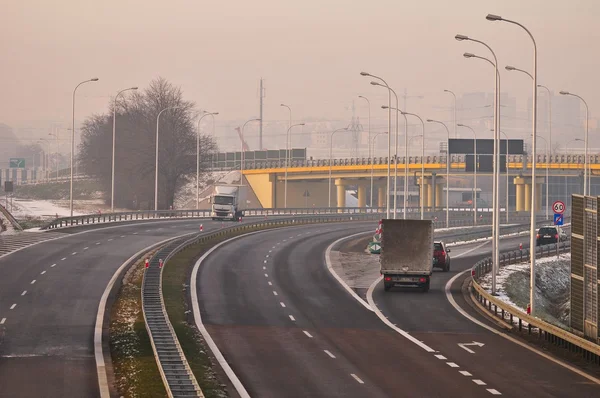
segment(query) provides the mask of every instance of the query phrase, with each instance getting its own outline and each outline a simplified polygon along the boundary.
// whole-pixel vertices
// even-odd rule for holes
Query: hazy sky
[[[462,53],[467,51],[488,57],[486,50],[477,44],[455,41],[454,34],[461,33],[485,41],[496,50],[501,68],[509,64],[528,70],[532,69],[532,45],[525,32],[511,24],[485,21],[486,13],[493,13],[521,22],[529,28],[537,39],[539,54],[539,82],[557,91],[564,89],[577,93],[588,100],[592,115],[599,114],[600,31],[597,19],[600,14],[600,0],[410,0],[301,0],[208,1],[176,0],[2,0],[0,29],[2,68],[0,75],[0,122],[23,128],[39,121],[69,121],[71,117],[71,93],[77,82],[97,76],[101,81],[81,86],[77,99],[77,120],[106,110],[108,100],[118,90],[134,85],[145,87],[151,79],[162,76],[183,88],[186,98],[193,100],[202,108],[219,111],[223,120],[250,118],[258,116],[258,80],[262,76],[266,83],[265,120],[287,120],[287,110],[278,106],[282,101],[292,106],[295,118],[343,118],[358,94],[368,96],[373,104],[373,118],[383,123],[387,114],[378,107],[386,101],[385,89],[369,86],[369,79],[359,76],[361,69],[382,76],[400,93],[406,88],[410,95],[425,95],[423,100],[409,100],[409,109],[424,116],[450,120],[451,97],[442,90],[448,88],[457,93],[492,90],[493,70],[480,61],[463,59]],[[530,91],[530,82],[525,75],[502,71],[503,89],[518,98],[518,108],[526,109]],[[366,104],[357,99],[358,113],[366,119]]]

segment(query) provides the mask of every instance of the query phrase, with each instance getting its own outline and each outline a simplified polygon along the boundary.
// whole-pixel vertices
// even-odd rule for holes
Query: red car
[[[450,264],[451,260],[449,255],[450,249],[446,247],[443,242],[439,241],[440,242],[434,242],[433,267],[436,268],[441,268],[444,272],[448,272],[450,269]]]

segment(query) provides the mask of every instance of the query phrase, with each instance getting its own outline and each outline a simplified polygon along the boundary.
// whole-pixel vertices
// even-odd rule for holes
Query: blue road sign
[[[560,214],[556,213],[554,215],[554,225],[561,226],[562,226],[564,222],[563,215],[564,214]]]

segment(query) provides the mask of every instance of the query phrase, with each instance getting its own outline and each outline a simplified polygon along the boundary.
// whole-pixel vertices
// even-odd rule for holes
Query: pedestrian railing
[[[530,337],[537,336],[537,339],[576,354],[587,361],[596,365],[600,365],[600,345],[575,333],[544,321],[528,314],[522,310],[512,306],[494,296],[479,284],[481,277],[492,271],[492,258],[486,258],[475,264],[472,269],[472,286],[471,293],[474,299],[479,306],[495,317],[507,324],[511,329]],[[536,258],[555,256],[570,251],[570,241],[560,242],[561,243],[536,247]],[[530,257],[530,250],[526,249],[500,254],[499,266],[501,267],[512,264],[522,263],[528,261]]]

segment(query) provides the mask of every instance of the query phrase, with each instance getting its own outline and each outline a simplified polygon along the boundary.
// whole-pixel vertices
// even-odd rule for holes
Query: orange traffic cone
[[[145,268],[149,268],[149,261],[147,258],[145,261]]]

